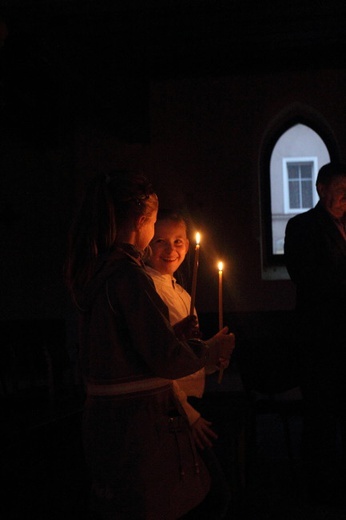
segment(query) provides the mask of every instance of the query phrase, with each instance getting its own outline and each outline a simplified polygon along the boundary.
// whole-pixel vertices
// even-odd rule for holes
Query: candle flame
[[[218,267],[219,271],[222,271],[223,269],[223,262],[219,261],[221,262],[218,262]]]
[[[196,234],[196,244],[198,245],[200,242],[200,234],[198,231]]]

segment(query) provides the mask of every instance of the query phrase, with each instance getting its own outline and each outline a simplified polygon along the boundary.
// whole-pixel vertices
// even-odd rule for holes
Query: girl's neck
[[[116,243],[117,245],[125,243],[130,244],[136,246],[136,233],[135,231],[121,230],[117,233]]]

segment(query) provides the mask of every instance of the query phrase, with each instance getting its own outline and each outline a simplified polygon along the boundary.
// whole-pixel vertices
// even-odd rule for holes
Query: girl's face
[[[169,220],[161,220],[156,222],[154,238],[152,240],[150,244],[152,252],[149,262],[151,266],[162,274],[166,274],[173,275],[184,260],[189,247],[189,242],[187,238],[186,227],[185,222],[176,222]]]

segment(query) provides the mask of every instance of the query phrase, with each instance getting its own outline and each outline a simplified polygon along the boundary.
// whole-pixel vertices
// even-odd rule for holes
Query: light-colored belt
[[[87,383],[87,394],[93,396],[112,396],[129,394],[138,393],[161,388],[163,389],[172,386],[171,380],[162,378],[151,378],[147,379],[143,379],[124,383],[106,384],[101,384]]]

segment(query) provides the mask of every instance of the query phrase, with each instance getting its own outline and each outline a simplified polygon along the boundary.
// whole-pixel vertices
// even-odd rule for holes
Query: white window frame
[[[317,203],[318,199],[318,195],[315,186],[317,176],[318,168],[318,157],[308,157],[286,157],[282,159],[283,163],[283,176],[284,198],[284,208],[285,214],[296,214],[304,212],[311,208],[308,207],[304,208],[299,208],[291,209],[289,205],[289,185],[287,164],[294,162],[302,163],[306,162],[313,163],[312,187],[313,189],[312,197],[313,202],[313,206]]]

